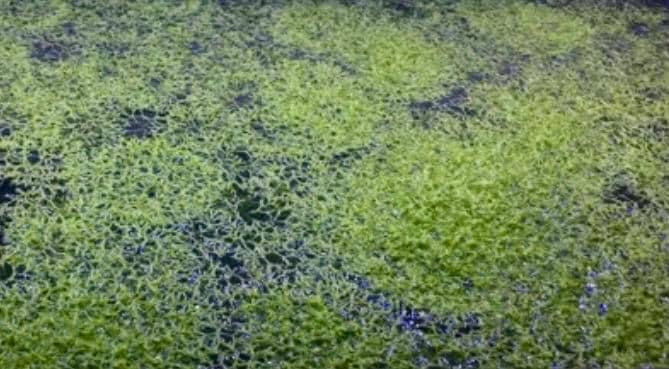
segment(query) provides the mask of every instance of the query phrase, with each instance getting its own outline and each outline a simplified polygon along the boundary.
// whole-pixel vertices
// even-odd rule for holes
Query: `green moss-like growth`
[[[0,261],[0,368],[513,368],[660,367],[669,365],[669,271],[669,166],[668,20],[665,12],[629,2],[549,2],[401,1],[280,2],[142,2],[106,4],[99,2],[0,2]]]
[[[510,47],[519,52],[524,53],[543,55],[553,55],[568,52],[576,48],[582,47],[588,40],[593,31],[591,26],[580,17],[574,17],[573,14],[545,6],[532,4],[525,4],[513,1],[505,1],[490,3],[472,1],[459,4],[458,10],[470,20],[476,28],[485,34],[490,36],[502,46]]]

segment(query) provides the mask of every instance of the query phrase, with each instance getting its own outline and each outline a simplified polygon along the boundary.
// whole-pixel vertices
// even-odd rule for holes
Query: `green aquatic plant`
[[[426,2],[403,1],[259,2],[225,1],[202,3],[0,2],[0,219],[0,368],[482,368],[660,367],[669,364],[667,345],[669,232],[667,163],[669,159],[668,23],[666,13],[639,3],[507,1]]]
[[[531,3],[525,4],[513,1],[504,1],[492,3],[473,1],[458,3],[458,11],[469,19],[472,24],[483,33],[491,36],[502,46],[511,47],[517,52],[549,56],[564,53],[583,46],[587,43],[593,31],[591,26],[581,18],[564,11],[560,8],[557,9]]]

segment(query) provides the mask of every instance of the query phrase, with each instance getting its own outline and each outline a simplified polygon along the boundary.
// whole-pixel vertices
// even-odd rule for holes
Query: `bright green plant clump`
[[[309,1],[127,2],[0,2],[0,240],[0,368],[625,368],[669,366],[669,16],[665,9],[649,2],[459,1]]]

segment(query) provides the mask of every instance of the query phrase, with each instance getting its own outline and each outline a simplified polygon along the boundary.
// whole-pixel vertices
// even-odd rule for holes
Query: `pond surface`
[[[217,2],[0,2],[0,368],[669,368],[669,5],[662,1],[419,1],[415,0],[299,2],[222,0]]]

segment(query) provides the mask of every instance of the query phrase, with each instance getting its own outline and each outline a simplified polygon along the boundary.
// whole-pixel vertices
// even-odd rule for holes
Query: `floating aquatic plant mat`
[[[669,367],[669,16],[661,1],[354,1],[68,1],[35,2],[1,0],[0,13],[0,368],[618,368]]]

